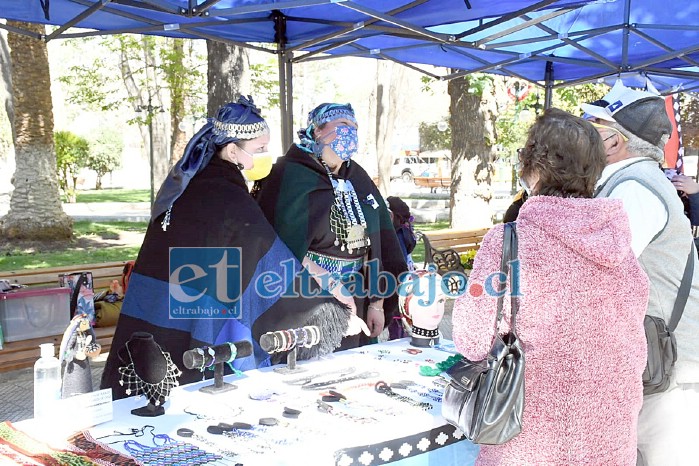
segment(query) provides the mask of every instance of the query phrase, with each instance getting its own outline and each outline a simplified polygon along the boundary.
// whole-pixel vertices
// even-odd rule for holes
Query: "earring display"
[[[122,348],[125,352],[120,350],[119,356],[126,365],[118,368],[120,376],[119,384],[123,387],[126,395],[144,395],[149,401],[148,406],[133,410],[132,414],[149,417],[158,416],[164,414],[164,407],[162,406],[169,396],[171,389],[179,385],[178,378],[182,373],[173,362],[169,353],[163,351],[151,334],[143,332],[135,332]]]

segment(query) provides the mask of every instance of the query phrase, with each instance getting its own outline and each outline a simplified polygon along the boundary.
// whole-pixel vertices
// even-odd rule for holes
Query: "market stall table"
[[[133,397],[113,402],[113,420],[91,428],[88,434],[119,451],[132,454],[143,446],[144,451],[167,440],[153,434],[164,434],[177,441],[194,444],[204,450],[225,457],[216,464],[267,465],[339,466],[392,464],[398,466],[429,465],[472,465],[479,448],[463,438],[461,432],[445,422],[440,413],[443,388],[433,382],[438,379],[419,375],[419,367],[443,361],[455,350],[449,340],[437,348],[412,348],[407,338],[336,353],[326,358],[299,363],[300,372],[283,374],[271,368],[245,372],[241,376],[227,375],[224,380],[237,386],[236,390],[214,395],[200,392],[199,388],[214,383],[210,380],[175,388],[165,406],[165,415],[157,417],[139,417],[131,414],[131,410],[146,405],[143,397]],[[379,381],[385,381],[392,389],[382,392],[375,390]],[[120,434],[138,432],[138,436]]]

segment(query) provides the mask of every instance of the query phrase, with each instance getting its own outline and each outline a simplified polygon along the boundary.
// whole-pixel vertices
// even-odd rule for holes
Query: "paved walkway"
[[[5,421],[18,422],[33,417],[33,368],[27,368],[6,372],[0,373],[0,421]],[[93,388],[98,388],[106,359],[106,355],[100,355],[95,362],[94,360],[91,364],[93,384]]]

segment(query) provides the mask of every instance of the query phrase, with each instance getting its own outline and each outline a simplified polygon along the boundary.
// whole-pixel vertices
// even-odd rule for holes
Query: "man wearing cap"
[[[607,165],[597,184],[596,197],[621,198],[629,218],[632,234],[632,248],[649,278],[651,285],[647,314],[661,317],[669,324],[683,277],[691,261],[694,266],[689,293],[684,311],[675,331],[678,355],[670,385],[666,391],[645,396],[638,427],[638,446],[647,465],[695,465],[699,454],[696,423],[699,419],[699,266],[696,252],[692,250],[693,238],[690,225],[675,189],[659,167],[665,158],[663,149],[671,133],[672,127],[666,112],[664,99],[651,93],[631,89],[618,82],[601,101],[582,105],[586,118],[595,122],[603,140],[607,156]]]

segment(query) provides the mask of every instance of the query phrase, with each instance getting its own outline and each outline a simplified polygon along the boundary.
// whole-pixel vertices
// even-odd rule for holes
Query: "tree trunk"
[[[8,119],[10,123],[14,120],[14,113],[12,99],[11,63],[10,52],[7,41],[7,34],[4,30],[0,32],[0,86],[2,86],[4,91],[0,93],[3,97],[4,102],[2,103]],[[13,127],[10,131],[14,131]]]
[[[492,196],[491,177],[493,173],[492,162],[494,158],[493,144],[495,140],[494,125],[496,114],[492,90],[492,86],[486,85],[482,93],[470,91],[474,79],[485,79],[472,76],[455,78],[448,83],[448,92],[451,98],[450,111],[450,122],[452,133],[452,182],[450,208],[451,227],[468,229],[492,226],[492,213],[489,206]]]
[[[143,124],[139,125],[148,165],[150,170],[150,134],[149,119],[152,123],[153,149],[154,194],[156,193],[168,173],[170,166],[169,145],[167,141],[167,119],[159,92],[160,86],[157,80],[157,75],[154,71],[156,64],[148,46],[144,41],[142,51],[150,88],[145,90],[139,87],[132,70],[128,51],[123,43],[120,56],[120,67],[121,75],[135,112],[139,112]],[[151,110],[149,114],[149,103]]]
[[[224,43],[207,40],[208,60],[208,93],[207,114],[211,117],[215,116],[218,109],[226,103],[235,102],[239,94],[247,95],[250,89],[249,72],[249,61],[246,49]]]
[[[161,95],[162,84],[156,69],[159,65],[153,53],[154,49],[148,40],[152,38],[142,37],[144,59],[146,66],[146,73],[148,77],[146,81],[148,100],[147,104],[151,104],[151,113],[150,117],[152,120],[153,154],[154,190],[156,194],[170,169],[170,146],[168,142],[167,119]],[[150,141],[146,140],[148,144],[147,151],[150,152]],[[148,154],[149,160],[151,154]]]
[[[186,131],[180,130],[180,125],[185,115],[185,89],[182,83],[183,79],[181,73],[171,73],[167,78],[170,83],[169,87],[170,91],[170,113],[171,141],[169,167],[172,167],[181,157],[188,141]],[[170,42],[172,49],[171,55],[172,59],[171,67],[176,70],[180,69],[184,69],[184,39],[172,39]]]
[[[102,175],[98,174],[97,173],[95,188],[95,190],[101,190],[102,188]]]
[[[10,33],[7,38],[10,49],[14,115],[14,137],[16,168],[12,182],[15,188],[11,196],[9,213],[1,220],[0,229],[7,238],[26,239],[67,239],[72,237],[72,219],[66,215],[62,209],[58,187],[55,149],[53,137],[53,119],[48,56],[45,42],[22,35]],[[45,34],[45,26],[37,24],[30,24],[8,21],[9,25],[30,30],[38,34]]]
[[[388,61],[379,61],[377,84],[376,143],[379,183],[379,190],[385,198],[389,195],[390,185],[390,172],[395,154],[393,150],[394,129],[399,112],[406,95],[400,91],[408,88],[406,68]]]
[[[12,108],[12,88],[10,71],[11,69],[9,48],[7,44],[7,32],[4,30],[0,30],[0,201],[4,207],[5,202],[4,198],[7,193],[7,202],[9,206],[9,187],[11,176],[15,170],[15,165],[12,130],[13,111]],[[5,209],[1,210],[0,217],[5,213]]]

